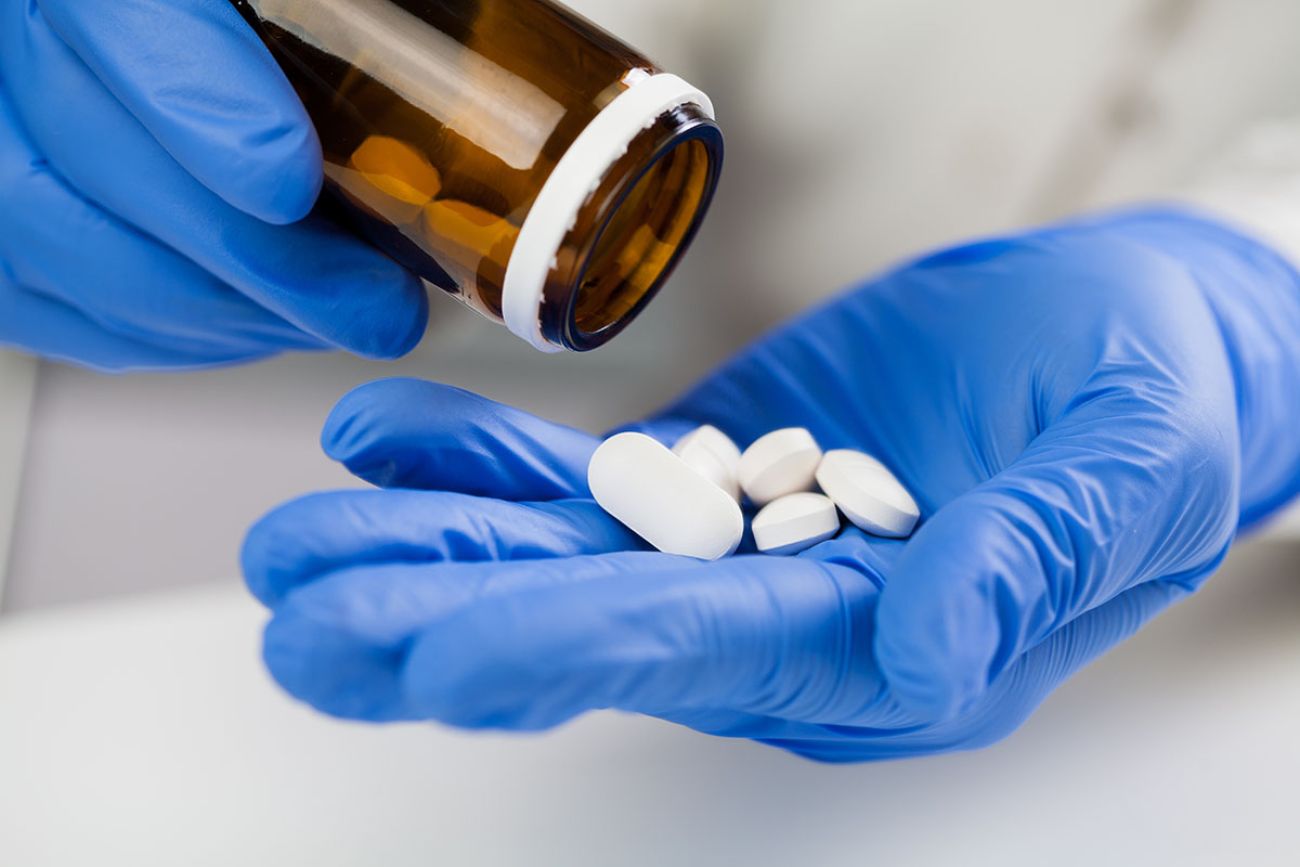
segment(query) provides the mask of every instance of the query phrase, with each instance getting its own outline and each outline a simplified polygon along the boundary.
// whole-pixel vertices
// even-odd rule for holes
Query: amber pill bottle
[[[591,350],[617,335],[653,298],[692,241],[715,193],[724,147],[708,96],[567,8],[549,0],[231,0],[271,50],[312,116],[324,149],[327,190],[361,231],[397,261],[545,352]]]

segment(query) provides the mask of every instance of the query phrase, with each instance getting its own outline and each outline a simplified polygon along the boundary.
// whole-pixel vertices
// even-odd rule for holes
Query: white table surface
[[[544,738],[474,737],[425,726],[373,728],[335,723],[290,702],[266,679],[255,651],[264,614],[233,585],[0,619],[0,864],[21,867],[52,865],[276,865],[653,865],[718,863],[760,865],[1096,864],[1295,865],[1300,839],[1295,781],[1300,772],[1300,546],[1271,540],[1242,549],[1203,594],[1172,612],[1061,690],[1013,740],[981,753],[875,766],[821,767],[751,744],[717,741],[648,720],[600,714]]]

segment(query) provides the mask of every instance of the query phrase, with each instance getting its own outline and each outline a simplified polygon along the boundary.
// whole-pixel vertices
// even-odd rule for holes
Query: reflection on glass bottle
[[[641,310],[667,278],[703,219],[719,178],[723,143],[708,98],[570,10],[545,0],[231,0],[271,49],[305,103],[321,136],[329,189],[344,201],[360,228],[397,260],[544,350],[596,348],[615,335]]]

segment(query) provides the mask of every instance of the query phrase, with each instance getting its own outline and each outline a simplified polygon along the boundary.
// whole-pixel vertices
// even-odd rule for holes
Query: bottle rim
[[[720,141],[712,102],[704,93],[676,75],[661,73],[640,78],[608,104],[588,125],[564,154],[543,186],[522,225],[506,269],[502,297],[502,316],[509,330],[544,353],[586,348],[581,334],[553,335],[543,321],[546,282],[566,237],[575,224],[582,207],[620,157],[625,154],[636,138],[666,113],[690,103],[698,106],[710,123],[701,124],[666,143],[645,166],[647,171],[688,136],[700,137],[700,130],[711,130]],[[697,229],[709,202],[706,197],[678,253],[679,258]],[[652,290],[624,320],[630,321],[651,298]],[[658,281],[661,285],[673,268],[670,264]],[[603,334],[594,345],[605,342],[613,333]]]
[[[618,179],[616,196],[605,204],[597,230],[591,233],[577,260],[579,265],[560,282],[550,281],[545,291],[541,326],[548,340],[569,350],[583,352],[599,348],[622,332],[641,314],[668,281],[692,244],[710,208],[720,175],[723,156],[723,136],[717,124],[697,110],[690,115],[681,115],[682,109],[696,109],[692,103],[660,116],[671,120],[672,130],[656,141],[654,152],[633,171]],[[614,229],[614,224],[643,180],[664,170],[664,164],[691,142],[701,145],[704,159],[703,173],[698,182],[699,199],[690,205],[677,208],[671,215],[683,217],[685,228],[678,240],[670,242],[671,253],[648,284],[639,289],[628,284],[631,292],[620,305],[612,298],[606,303],[626,308],[621,310],[608,309],[592,323],[589,310],[585,316],[581,313],[589,275],[600,273],[597,264],[602,250],[619,249],[631,239]]]

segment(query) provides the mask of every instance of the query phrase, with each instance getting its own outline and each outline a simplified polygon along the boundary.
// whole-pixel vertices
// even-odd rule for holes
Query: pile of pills
[[[842,515],[868,534],[901,539],[910,535],[921,515],[914,499],[885,466],[865,453],[848,450],[823,452],[809,431],[802,428],[780,429],[759,439],[743,452],[716,427],[704,426],[683,437],[672,450],[644,434],[626,433],[614,436],[598,447],[588,467],[588,483],[598,505],[660,551],[712,561],[735,553],[743,536],[746,522],[740,504],[742,496],[761,509],[751,523],[758,550],[771,555],[794,555],[838,534]]]

